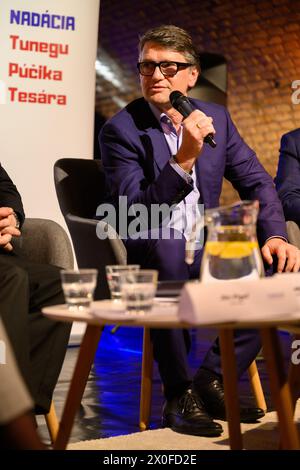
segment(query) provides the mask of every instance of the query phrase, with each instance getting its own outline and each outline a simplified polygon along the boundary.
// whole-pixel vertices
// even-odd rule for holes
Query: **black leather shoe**
[[[163,427],[169,427],[174,431],[184,434],[203,436],[219,436],[223,430],[220,424],[214,422],[205,410],[201,401],[195,395],[191,389],[189,389],[180,397],[164,403],[162,423]]]
[[[206,411],[214,419],[226,420],[225,400],[223,384],[216,378],[208,379],[208,375],[206,378],[198,381],[197,378],[194,382],[194,389],[202,401]],[[265,415],[264,411],[260,408],[251,407],[247,408],[242,407],[240,410],[240,421],[243,423],[254,423]]]

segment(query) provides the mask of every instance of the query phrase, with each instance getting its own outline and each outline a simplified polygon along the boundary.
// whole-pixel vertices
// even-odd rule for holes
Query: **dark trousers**
[[[200,265],[202,256],[202,250],[196,251],[194,263],[190,266],[185,263],[185,238],[178,239],[178,233],[173,232],[172,239],[151,239],[151,233],[147,239],[127,240],[126,245],[128,253],[128,263],[138,263],[144,268],[159,269],[159,280],[183,280],[199,278]],[[193,381],[188,362],[188,354],[190,347],[189,331],[177,329],[172,330],[162,329],[156,329],[151,331],[155,358],[158,364],[166,398],[171,399],[175,396],[180,395]],[[256,357],[261,347],[260,337],[256,330],[236,330],[234,335],[235,349],[237,361],[238,375],[242,375]],[[217,338],[203,360],[201,367],[206,369],[221,377],[222,373],[219,343]]]
[[[31,263],[14,252],[10,253],[1,252],[0,257],[0,314],[8,334],[21,372],[36,405],[36,411],[44,413],[49,410],[53,392],[65,357],[71,326],[60,322],[55,322],[46,318],[41,312],[42,307],[49,305],[64,303],[64,299],[60,279],[60,269],[54,266]]]

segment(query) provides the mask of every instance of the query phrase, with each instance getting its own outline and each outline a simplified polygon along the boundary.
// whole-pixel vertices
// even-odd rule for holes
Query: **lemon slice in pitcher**
[[[253,249],[257,248],[258,246],[257,242],[247,241],[222,241],[218,242],[207,242],[205,248],[206,252],[212,256],[218,256],[223,259],[230,258],[241,258],[249,256],[252,254]]]

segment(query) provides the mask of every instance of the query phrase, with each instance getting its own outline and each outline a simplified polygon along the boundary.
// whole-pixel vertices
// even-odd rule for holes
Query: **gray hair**
[[[195,65],[200,72],[200,67],[199,54],[197,49],[193,42],[192,38],[188,32],[183,29],[178,27],[174,25],[163,25],[161,26],[150,29],[140,37],[139,46],[139,54],[141,54],[144,47],[147,42],[153,42],[163,47],[182,53],[188,61]]]

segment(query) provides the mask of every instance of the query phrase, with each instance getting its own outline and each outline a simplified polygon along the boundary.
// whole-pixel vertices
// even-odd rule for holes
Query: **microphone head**
[[[176,106],[177,100],[185,96],[179,91],[172,91],[169,97],[171,105],[176,109]]]

